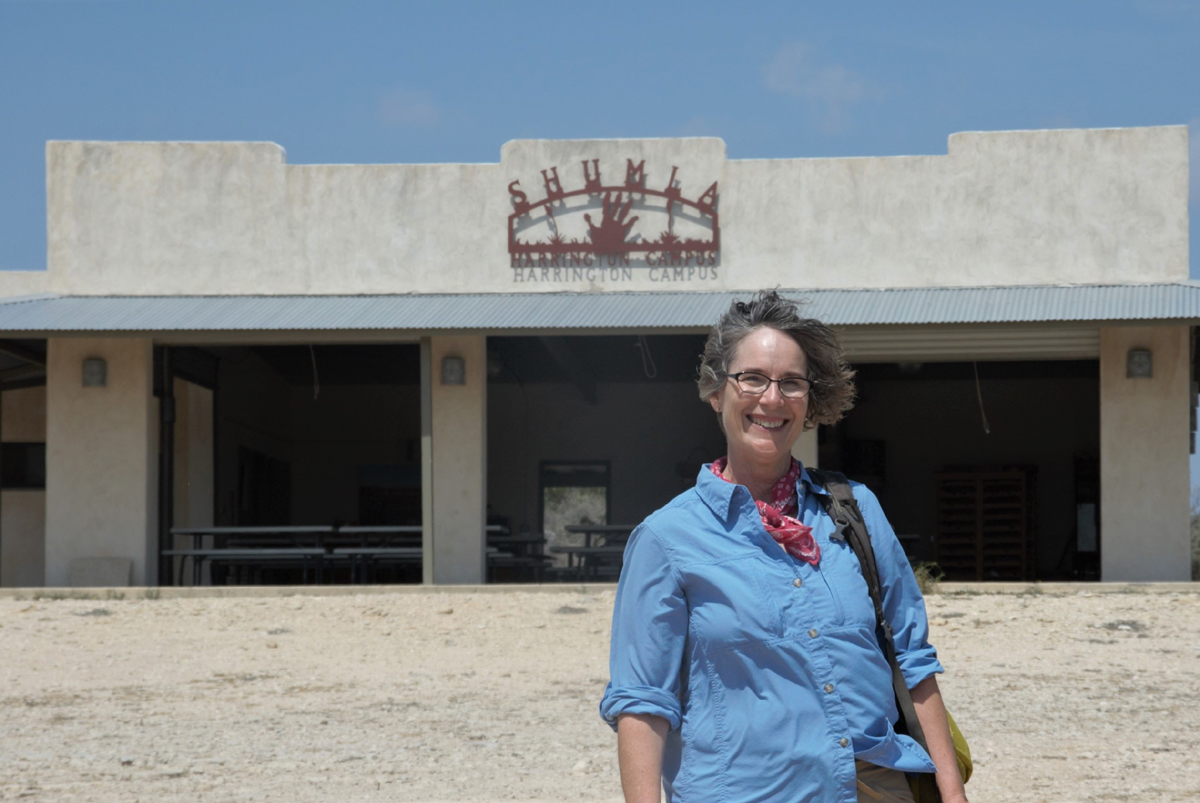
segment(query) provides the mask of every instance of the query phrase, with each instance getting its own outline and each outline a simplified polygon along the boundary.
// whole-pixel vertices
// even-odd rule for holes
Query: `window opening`
[[[563,546],[572,547],[590,546],[588,533],[569,531],[568,526],[609,524],[610,502],[610,464],[606,461],[568,461],[564,462],[542,462],[540,466],[540,509],[541,527],[548,547]],[[554,566],[567,566],[567,556],[551,552]]]

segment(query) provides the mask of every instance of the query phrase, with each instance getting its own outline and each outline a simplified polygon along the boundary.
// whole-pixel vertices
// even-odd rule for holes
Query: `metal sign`
[[[512,268],[550,268],[600,265],[644,267],[691,267],[715,265],[719,248],[718,185],[715,181],[695,199],[685,198],[680,187],[679,168],[674,165],[661,189],[651,187],[644,160],[637,163],[626,159],[623,184],[604,184],[599,158],[581,161],[581,183],[574,189],[565,188],[556,165],[540,171],[545,197],[532,202],[518,179],[507,185],[513,210],[508,219],[508,247]]]

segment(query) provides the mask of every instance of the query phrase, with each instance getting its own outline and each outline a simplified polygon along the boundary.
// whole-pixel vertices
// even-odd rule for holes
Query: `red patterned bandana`
[[[772,491],[770,503],[756,501],[763,525],[767,532],[793,556],[815,566],[820,558],[820,548],[812,536],[810,527],[793,517],[798,507],[796,484],[800,476],[801,465],[793,458],[789,469],[776,483]],[[722,457],[711,464],[712,473],[725,481],[723,474],[728,462],[728,457]]]

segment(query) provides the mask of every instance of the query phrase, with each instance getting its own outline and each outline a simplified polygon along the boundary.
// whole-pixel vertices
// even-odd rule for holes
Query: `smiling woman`
[[[855,384],[833,331],[820,321],[801,317],[797,304],[772,291],[732,304],[708,336],[698,381],[701,398],[713,407],[726,437],[728,455],[700,469],[695,487],[646,519],[630,537],[614,610],[609,683],[599,709],[617,733],[622,782],[627,802],[658,801],[661,785],[669,800],[707,797],[717,787],[729,801],[828,799],[913,803],[904,774],[936,773],[936,785],[944,803],[966,802],[935,674],[943,670],[930,643],[923,599],[904,552],[871,490],[852,482],[853,503],[870,534],[882,592],[882,613],[894,626],[897,664],[912,697],[927,749],[911,736],[895,732],[898,713],[889,662],[876,638],[876,614],[857,555],[825,509],[830,492],[792,456],[792,447],[806,428],[835,423],[852,404]]]

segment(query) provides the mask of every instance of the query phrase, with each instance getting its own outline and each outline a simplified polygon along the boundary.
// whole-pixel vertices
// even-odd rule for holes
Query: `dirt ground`
[[[55,801],[500,801],[595,801],[620,799],[613,735],[596,714],[607,676],[606,656],[613,592],[605,588],[547,593],[413,593],[370,596],[128,600],[0,600],[0,800]],[[975,751],[976,774],[967,787],[973,803],[1012,801],[1200,801],[1200,592],[1175,593],[948,594],[929,597],[933,639],[949,672],[942,679],[943,694]]]

